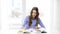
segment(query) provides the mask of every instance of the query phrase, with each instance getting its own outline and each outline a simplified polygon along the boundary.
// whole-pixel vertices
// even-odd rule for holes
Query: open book
[[[20,29],[19,32],[44,32],[46,30],[42,29],[25,29],[27,30],[24,29]]]

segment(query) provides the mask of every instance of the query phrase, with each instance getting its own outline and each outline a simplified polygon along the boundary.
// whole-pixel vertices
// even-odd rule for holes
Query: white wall
[[[1,34],[17,34],[17,28],[18,30],[20,26],[20,22],[23,20],[21,19],[23,17],[21,15],[21,18],[20,17],[17,17],[13,16],[12,18],[12,14],[11,14],[13,9],[14,10],[19,7],[16,7],[20,5],[16,5],[16,3],[13,8],[12,5],[12,0],[1,0]],[[20,11],[19,9],[18,12]],[[21,5],[19,6],[21,7]],[[21,14],[21,13],[20,12],[20,14]],[[20,16],[20,15],[19,14],[19,16]],[[11,29],[12,29],[12,30],[11,31]]]
[[[59,16],[60,12],[60,0],[54,0],[54,15],[53,24],[52,33],[55,34],[60,34],[60,14]]]

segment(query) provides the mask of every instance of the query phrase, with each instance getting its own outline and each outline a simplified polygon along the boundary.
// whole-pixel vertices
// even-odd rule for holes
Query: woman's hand
[[[35,28],[36,29],[40,29],[37,25]]]
[[[25,30],[25,29],[24,25],[21,29]]]
[[[26,30],[24,26],[22,27],[21,28],[18,32],[24,32]]]

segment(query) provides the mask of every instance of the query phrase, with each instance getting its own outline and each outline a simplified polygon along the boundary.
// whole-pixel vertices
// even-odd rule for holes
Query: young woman
[[[37,7],[33,7],[29,16],[26,16],[25,21],[24,19],[23,29],[28,29],[32,28],[35,29],[39,29],[38,24],[43,28],[45,28],[45,27],[41,21],[39,17],[38,7],[37,9]]]

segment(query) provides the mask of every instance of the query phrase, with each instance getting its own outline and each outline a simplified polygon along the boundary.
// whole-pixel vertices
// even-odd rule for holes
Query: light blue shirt
[[[35,28],[36,26],[36,19],[34,18],[32,19],[32,23],[30,27],[28,24],[29,20],[29,16],[26,16],[25,20],[24,21],[23,26],[27,29],[31,28]],[[45,27],[39,17],[38,19],[38,23],[41,27],[45,28]]]

